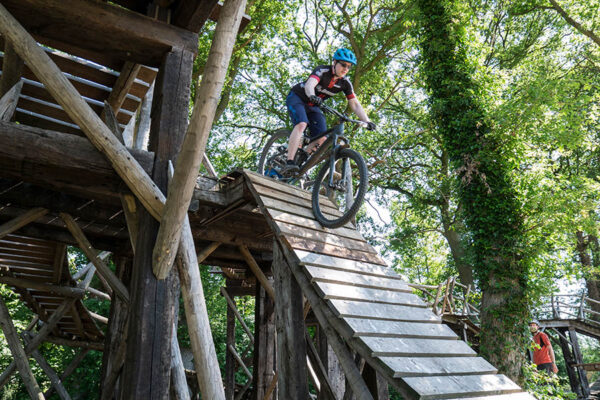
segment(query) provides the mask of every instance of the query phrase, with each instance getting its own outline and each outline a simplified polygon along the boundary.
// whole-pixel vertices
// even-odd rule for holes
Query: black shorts
[[[547,371],[545,372],[549,375],[553,374],[553,363],[542,363],[544,364],[537,365],[537,370],[542,371]]]

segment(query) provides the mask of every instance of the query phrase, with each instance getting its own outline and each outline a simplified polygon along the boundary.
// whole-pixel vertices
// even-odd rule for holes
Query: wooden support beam
[[[14,287],[37,290],[66,297],[81,298],[85,292],[83,289],[66,286],[62,286],[51,284],[47,284],[36,281],[26,279],[3,276],[0,276],[0,282]]]
[[[569,328],[569,336],[571,343],[576,364],[583,364],[583,356],[580,349],[577,336],[577,331],[573,328]],[[582,391],[584,398],[588,398],[590,394],[590,389],[589,384],[586,373],[581,367],[576,367],[578,372]]]
[[[48,210],[40,207],[32,209],[8,222],[0,225],[0,239],[11,233],[12,233],[43,216],[47,214]]]
[[[173,21],[174,25],[191,30],[193,32],[198,32],[209,18],[215,6],[217,6],[218,0],[182,0],[178,5],[174,12]]]
[[[76,369],[83,360],[88,353],[90,349],[82,349],[71,361],[60,376],[60,380],[63,381],[70,376],[72,372]],[[52,385],[44,394],[47,399],[53,392],[54,388]]]
[[[18,369],[27,391],[32,399],[45,399],[34,376],[29,365],[26,352],[21,345],[15,328],[4,300],[0,296],[0,326],[8,343],[9,348],[13,356],[14,360],[11,365],[15,364]]]
[[[116,198],[123,189],[122,181],[112,168],[106,158],[85,138],[69,134],[54,132],[28,126],[5,122],[0,122],[0,168],[3,177],[16,179],[34,183],[38,182],[55,188],[60,191],[82,192],[88,198],[112,196]],[[155,154],[149,152],[137,150],[130,150],[132,156],[142,167],[147,172],[151,172]],[[52,174],[61,175],[62,181],[52,178]]]
[[[129,304],[117,297],[111,303],[109,314],[109,324],[106,331],[105,342],[105,350],[103,356],[101,375],[101,385],[100,400],[114,399],[116,392],[115,387],[125,359],[127,342],[129,311]],[[117,268],[117,274],[125,285],[129,285],[131,278],[132,266],[131,259],[127,258],[120,258],[115,260]]]
[[[64,213],[60,213],[60,215],[69,230],[78,243],[80,248],[88,258],[94,265],[98,271],[108,282],[110,286],[120,298],[127,302],[129,301],[129,294],[127,289],[104,262],[98,257],[98,253],[92,246],[81,229],[73,218],[68,214]]]
[[[188,219],[185,217],[181,241],[179,245],[177,264],[183,298],[191,345],[194,356],[194,362],[198,384],[202,394],[202,398],[208,398],[218,400],[224,400],[225,396],[221,376],[209,322],[198,264],[211,254],[221,243],[212,243],[205,248],[197,255]]]
[[[571,350],[569,341],[562,331],[555,330],[559,335],[559,341],[563,356],[565,361],[565,365],[568,377],[572,392],[576,394],[579,398],[583,398],[581,384],[576,370],[573,366],[575,359]]]
[[[224,6],[215,32],[201,84],[198,90],[197,99],[181,150],[176,163],[174,177],[169,189],[166,204],[160,219],[161,223],[153,253],[153,272],[160,279],[165,279],[173,264],[181,234],[181,228],[189,206],[195,186],[196,180],[220,96],[224,83],[237,32],[245,9],[246,0],[230,0]]]
[[[66,299],[52,314],[48,320],[33,338],[29,344],[25,348],[25,354],[28,355],[41,344],[55,327],[58,322],[70,308],[73,303],[74,303],[75,299]],[[6,384],[14,372],[17,366],[14,360],[0,376],[0,388]]]
[[[121,107],[135,80],[141,68],[142,65],[127,61],[121,70],[119,76],[113,86],[110,94],[106,102],[114,113],[117,113]],[[102,113],[106,113],[105,109]]]
[[[23,71],[24,63],[22,59],[18,55],[9,41],[4,42],[4,54],[2,58],[2,74],[0,78],[0,97],[2,97],[18,83],[21,81]]]
[[[88,310],[90,316],[95,320],[105,325],[109,324],[108,323],[108,318]]]
[[[7,122],[11,120],[15,112],[21,91],[23,85],[23,81],[19,81],[3,95],[0,96],[0,121],[4,121]]]
[[[48,363],[44,358],[40,352],[37,349],[32,352],[33,357],[44,372],[48,378],[53,388],[55,389],[61,400],[72,400],[69,394],[65,388],[60,378],[56,372]],[[26,344],[30,341],[32,336],[30,332],[22,332],[21,336]]]
[[[121,144],[125,145],[124,139],[119,126],[119,123],[116,116],[109,103],[105,99],[104,103],[104,107],[101,116],[106,125],[119,141]]]
[[[46,38],[122,60],[124,59],[150,66],[158,66],[164,54],[174,47],[183,49],[195,53],[197,49],[198,38],[196,34],[153,19],[120,7],[102,2],[70,0],[3,0],[3,4],[29,30],[36,33],[44,43]]]
[[[275,301],[275,292],[271,284],[259,266],[246,246],[238,246],[239,249],[247,263],[250,268],[256,277],[271,299]]]
[[[269,386],[273,380],[275,367],[274,362],[276,338],[274,304],[274,300],[268,296],[264,288],[260,285],[256,285],[255,310],[255,321],[253,375],[254,389],[251,399],[263,400],[266,396]]]
[[[301,289],[296,280],[290,271],[286,260],[275,242],[272,268],[274,277],[274,284],[275,290],[278,295],[275,300],[276,323],[277,329],[277,367],[279,379],[278,384],[278,398],[293,400],[304,400],[308,398],[307,364],[306,359],[307,355],[305,335],[305,328],[303,314],[303,297]]]
[[[232,353],[226,350],[225,361],[225,375],[224,379],[225,395],[226,400],[234,400],[235,386],[235,359]],[[231,307],[227,307],[227,316],[226,339],[226,346],[235,345],[235,321],[236,319],[233,311]]]
[[[358,400],[374,400],[368,389],[355,362],[346,345],[342,340],[336,330],[332,325],[337,323],[337,318],[321,300],[319,296],[312,287],[308,277],[296,266],[292,266],[287,263],[286,251],[275,239],[274,244],[274,266],[280,264],[288,267],[277,273],[290,275],[290,270],[302,292],[310,303],[313,311],[330,344],[334,350],[343,369],[354,394]],[[280,292],[276,286],[276,291]]]
[[[179,284],[175,270],[166,279],[158,280],[152,272],[152,251],[154,247],[158,230],[158,222],[140,206],[140,221],[135,253],[130,291],[132,298],[130,305],[130,317],[126,355],[128,362],[124,364],[121,379],[128,385],[121,385],[119,396],[125,398],[167,398],[170,382],[171,342],[172,326],[179,297]],[[155,83],[155,91],[152,109],[152,121],[148,148],[155,153],[152,178],[157,186],[166,192],[168,179],[168,161],[174,159],[181,145],[187,122],[191,74],[193,55],[185,50],[175,49],[165,55]]]
[[[320,384],[319,393],[320,398],[336,400],[336,398],[332,385],[327,375],[327,371],[320,358],[317,350],[313,343],[311,338],[307,330],[305,328],[305,338],[307,345],[308,357],[318,380]]]
[[[145,149],[150,129],[151,119],[151,106],[153,97],[154,89],[154,83],[152,83],[146,94],[143,99],[139,111],[139,120],[135,128],[132,147],[140,150]]]
[[[240,323],[242,327],[248,336],[251,342],[254,342],[254,336],[245,322],[243,318],[237,309],[234,301],[229,295],[224,287],[221,287],[220,290],[221,295],[226,299],[228,306],[232,311],[236,318]]]
[[[83,349],[99,351],[104,351],[104,343],[100,342],[87,341],[83,340],[71,340],[63,338],[52,336],[48,336],[44,338],[43,342],[46,342],[59,345],[73,348],[78,347]]]
[[[109,159],[113,167],[144,206],[158,220],[162,214],[165,197],[161,191],[141,167],[131,156],[128,150],[118,141],[96,113],[89,106],[46,53],[8,11],[4,6],[0,4],[0,33],[13,42],[16,51],[45,86],[46,88],[97,148]],[[55,1],[61,4],[68,3],[61,1]],[[48,9],[48,4],[44,4],[44,8]],[[78,5],[86,4],[78,1]],[[81,9],[79,6],[74,8]]]
[[[171,379],[172,387],[174,395],[174,400],[189,400],[190,398],[185,371],[185,370],[177,337],[177,328],[176,321],[173,327],[172,346]]]

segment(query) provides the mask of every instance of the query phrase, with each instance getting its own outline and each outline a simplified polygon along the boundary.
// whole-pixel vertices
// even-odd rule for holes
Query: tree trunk
[[[503,373],[515,380],[519,380],[524,359],[523,350],[526,345],[526,338],[522,335],[524,321],[528,318],[526,287],[530,264],[528,260],[522,214],[519,202],[511,181],[511,162],[506,158],[511,152],[492,135],[484,107],[477,95],[482,92],[472,77],[475,73],[468,58],[468,41],[462,28],[457,24],[458,0],[417,0],[421,14],[419,31],[423,62],[421,68],[430,96],[431,113],[454,171],[459,179],[458,195],[464,207],[466,228],[470,234],[474,256],[474,268],[483,292],[481,320],[481,353]]]

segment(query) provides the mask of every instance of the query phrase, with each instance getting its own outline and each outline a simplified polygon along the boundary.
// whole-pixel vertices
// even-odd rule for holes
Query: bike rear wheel
[[[279,129],[273,133],[267,142],[260,156],[257,169],[259,174],[268,176],[277,179],[283,178],[279,172],[284,165],[287,159],[287,144],[291,131],[287,129]]]
[[[321,167],[314,182],[312,193],[312,207],[315,218],[326,228],[336,228],[344,225],[353,219],[364,201],[368,185],[368,174],[366,165],[361,155],[352,149],[345,148],[338,151],[335,159],[333,187],[329,185],[330,165],[329,161]],[[338,212],[332,210],[329,201],[337,208]]]

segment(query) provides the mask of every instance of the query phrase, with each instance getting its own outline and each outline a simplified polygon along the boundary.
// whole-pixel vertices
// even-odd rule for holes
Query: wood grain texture
[[[378,337],[361,337],[361,339],[372,351],[372,357],[407,357],[411,356],[418,357],[450,357],[454,356],[466,357],[475,356],[476,354],[465,342],[458,340],[426,339],[416,338],[400,338]]]
[[[449,397],[457,397],[461,395],[497,395],[522,392],[520,387],[503,375],[469,375],[465,376],[445,376],[423,377],[408,377],[403,379],[409,384],[419,393],[421,399],[427,400],[432,399],[441,399]]]
[[[344,318],[344,322],[349,325],[352,330],[355,337],[364,336],[392,337],[415,338],[430,338],[458,340],[458,336],[446,325],[441,323],[429,323],[415,322],[389,321],[360,318],[349,318]]]
[[[331,256],[299,250],[295,250],[295,253],[300,261],[300,265],[312,265],[321,267],[325,267],[336,270],[343,271],[354,272],[369,276],[383,277],[402,281],[402,278],[391,268],[386,265],[372,264],[364,262],[350,260],[339,257]]]
[[[415,307],[396,305],[371,303],[343,300],[328,300],[336,314],[342,318],[348,317],[359,318],[368,318],[393,321],[407,321],[420,322],[439,323],[440,318],[428,309],[424,309],[419,307]]]
[[[419,298],[416,294],[411,293],[383,290],[385,289],[377,289],[358,287],[349,285],[329,283],[319,282],[315,282],[314,286],[318,293],[325,299],[354,300],[376,303],[381,303],[413,306],[417,307],[426,308],[427,306],[424,301]]]
[[[375,277],[359,273],[342,271],[309,265],[305,265],[304,267],[312,281],[316,281],[329,283],[346,284],[352,286],[397,291],[412,293],[412,289],[404,282],[400,280],[383,277]]]
[[[165,52],[174,47],[182,48],[193,52],[197,51],[197,35],[193,33],[125,9],[101,2],[66,0],[7,0],[2,3],[20,21],[31,31],[35,31],[38,35],[121,59],[131,60],[144,65],[158,66]],[[43,9],[43,12],[35,12]]]
[[[396,378],[414,376],[443,375],[472,375],[493,374],[497,373],[497,369],[490,364],[484,359],[480,357],[444,357],[440,356],[426,357],[380,357],[379,359],[392,369]]]
[[[292,248],[304,251],[308,251],[327,255],[343,257],[348,259],[370,263],[378,263],[383,264],[384,262],[377,253],[366,252],[361,250],[353,250],[342,246],[324,243],[289,235],[286,235],[285,238]]]

